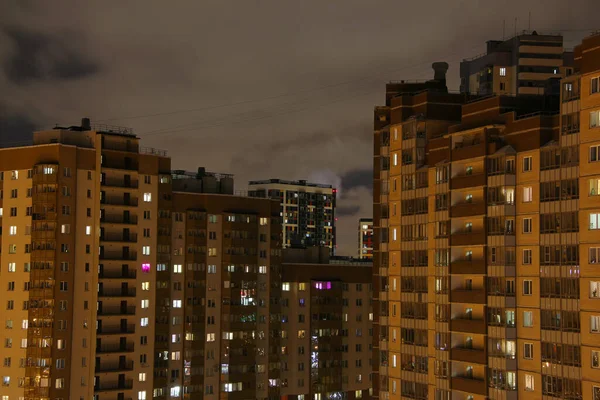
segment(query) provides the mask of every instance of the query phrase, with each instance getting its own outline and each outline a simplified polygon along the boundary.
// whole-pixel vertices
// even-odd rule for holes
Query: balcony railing
[[[487,395],[487,386],[484,378],[477,378],[465,376],[456,376],[451,378],[451,389],[465,392],[470,393],[478,394],[483,396]]]
[[[452,290],[450,296],[450,302],[459,303],[485,304],[487,299],[486,293],[482,287],[481,289],[465,290]]]
[[[465,217],[470,216],[481,215],[486,214],[486,204],[483,202],[476,202],[474,203],[462,203],[452,206],[450,210],[450,217],[454,218],[459,217]]]
[[[450,267],[450,274],[486,274],[486,269],[485,260],[481,259],[470,260],[460,259],[451,262]]]
[[[117,316],[134,315],[135,313],[135,306],[129,306],[124,308],[120,307],[102,307],[102,309],[98,311],[98,315],[101,316]]]
[[[98,296],[101,297],[135,297],[136,295],[136,289],[134,288],[123,289],[123,288],[104,288],[100,290],[99,289]]]
[[[452,331],[468,333],[483,334],[487,333],[487,328],[485,319],[476,319],[460,318],[456,318],[451,320],[450,329]]]
[[[131,334],[135,333],[135,324],[128,324],[125,326],[104,326],[100,329],[97,329],[97,334],[100,335],[112,335],[127,334]]]
[[[460,347],[456,347],[451,349],[451,360],[465,362],[469,363],[486,364],[487,362],[487,358],[485,349],[479,349]]]
[[[133,389],[133,380],[126,380],[122,382],[117,382],[102,384],[102,383],[98,386],[94,388],[95,392],[114,391],[125,390],[129,390]]]
[[[456,176],[451,179],[451,188],[452,190],[472,187],[485,186],[487,182],[486,174],[473,174],[471,175],[466,175]]]
[[[127,361],[129,362],[111,363],[106,363],[96,364],[95,368],[96,372],[112,372],[129,371],[133,370],[133,361]]]
[[[133,343],[130,343],[125,346],[119,345],[121,344],[116,344],[102,345],[98,347],[96,347],[96,353],[104,354],[115,353],[127,353],[132,352],[134,351],[134,347]]]
[[[463,246],[478,245],[482,245],[486,243],[486,234],[484,230],[478,230],[474,231],[461,231],[455,232],[451,234],[450,243],[451,246]]]

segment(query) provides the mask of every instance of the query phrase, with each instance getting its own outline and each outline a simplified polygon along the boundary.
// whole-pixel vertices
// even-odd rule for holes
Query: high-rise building
[[[82,126],[62,127],[35,133],[33,146],[0,149],[0,271],[3,277],[0,335],[2,339],[2,396],[11,399],[86,399],[107,400],[165,398],[279,398],[278,348],[280,283],[281,227],[278,201],[233,196],[232,177],[204,172],[171,174],[170,160],[164,152],[139,147],[139,140],[128,128],[93,126],[84,118]]]
[[[276,199],[281,203],[281,214],[283,222],[283,247],[300,246],[322,246],[330,248],[331,254],[335,254],[336,243],[335,228],[335,218],[336,196],[337,190],[330,185],[311,183],[304,180],[296,181],[290,181],[274,179],[259,181],[249,181],[249,196]]]
[[[368,398],[370,394],[371,351],[372,337],[372,265],[371,261],[337,257],[330,257],[326,247],[305,249],[287,248],[283,253],[282,282],[281,367],[281,398],[297,400],[324,399],[355,399]]]
[[[373,218],[359,218],[358,233],[358,258],[363,259],[372,259],[373,255]]]
[[[374,397],[383,399],[418,398],[465,400],[539,397],[600,399],[600,274],[595,267],[600,246],[600,207],[596,202],[600,179],[598,160],[600,117],[600,34],[586,38],[575,51],[575,74],[561,79],[561,101],[531,95],[474,97],[448,94],[437,86],[441,80],[430,81],[427,88],[407,84],[386,88],[386,106],[375,108],[374,237]]]
[[[524,31],[511,38],[504,40],[491,40],[487,42],[486,53],[472,58],[463,60],[460,65],[461,92],[483,95],[515,95],[528,94],[539,95],[547,93],[550,78],[560,78],[570,75],[573,70],[573,52],[565,51],[563,45],[563,36],[559,34],[539,34],[535,31]]]

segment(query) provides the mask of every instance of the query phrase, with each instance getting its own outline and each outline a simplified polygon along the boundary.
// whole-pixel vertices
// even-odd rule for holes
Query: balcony
[[[135,306],[129,306],[125,307],[102,307],[102,308],[98,310],[98,316],[122,316],[135,315]]]
[[[138,205],[138,199],[136,198],[128,198],[130,199],[122,198],[117,198],[114,197],[110,198],[105,198],[101,200],[100,204],[104,206],[125,207],[137,207]]]
[[[451,262],[450,267],[450,274],[486,274],[486,265],[484,259],[470,260],[460,259]]]
[[[135,270],[123,270],[113,271],[105,270],[97,276],[100,279],[136,279],[137,274]]]
[[[95,387],[94,390],[97,394],[99,392],[118,391],[125,390],[129,390],[133,389],[133,380],[124,380],[126,381],[108,383],[104,384],[101,383],[100,385]]]
[[[95,372],[105,373],[114,372],[129,371],[133,371],[133,361],[127,361],[127,362],[96,364],[95,367]]]
[[[483,289],[463,290],[452,290],[450,296],[450,302],[456,303],[479,304],[486,304],[487,298],[485,291]]]
[[[125,346],[123,346],[117,343],[117,344],[102,345],[98,347],[96,347],[96,353],[100,354],[123,353],[129,353],[134,351],[134,347],[133,343],[129,343]]]
[[[128,324],[125,326],[107,326],[109,327],[104,326],[97,330],[97,335],[112,335],[135,334],[135,324]]]
[[[468,333],[481,334],[486,334],[487,330],[486,321],[483,319],[478,319],[456,318],[451,320],[450,327],[451,331]]]
[[[472,232],[465,231],[461,231],[452,233],[450,239],[450,246],[461,246],[484,245],[486,242],[486,234],[484,230],[480,230],[478,231],[470,231]]]
[[[136,216],[132,216],[128,218],[125,218],[121,215],[105,215],[104,217],[100,219],[100,222],[106,224],[114,224],[133,225],[137,224],[137,218]]]
[[[478,394],[483,396],[487,396],[487,386],[484,378],[472,378],[464,376],[456,376],[451,378],[451,389],[471,393]]]
[[[456,143],[455,147],[452,151],[452,161],[464,160],[473,158],[482,157],[486,155],[486,144],[483,142],[471,142],[467,145],[466,143]]]
[[[456,176],[451,179],[450,186],[452,190],[468,188],[472,187],[485,186],[487,183],[487,179],[485,174],[475,174],[471,175],[466,175]]]
[[[98,296],[101,297],[136,297],[136,288],[103,288],[98,291]]]
[[[138,258],[137,257],[136,253],[113,252],[106,252],[102,253],[101,251],[100,257],[99,255],[100,260],[108,260],[129,261],[134,261]]]
[[[479,349],[469,348],[457,347],[451,349],[451,354],[450,358],[454,361],[459,361],[469,363],[483,364],[484,366],[487,362],[487,358],[485,349]]]
[[[484,215],[487,211],[485,202],[477,202],[475,203],[462,203],[452,206],[450,210],[450,218],[465,217],[479,215]]]
[[[120,234],[106,234],[102,236],[100,236],[100,241],[104,242],[119,243],[136,243],[137,241],[137,234],[122,235]]]

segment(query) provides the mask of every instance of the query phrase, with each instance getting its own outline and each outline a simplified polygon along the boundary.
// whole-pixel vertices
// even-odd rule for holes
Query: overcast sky
[[[486,40],[502,38],[504,19],[507,35],[514,33],[514,18],[518,18],[517,30],[527,29],[528,13],[532,11],[531,28],[543,32],[564,31],[566,47],[573,47],[589,30],[599,29],[597,0],[445,0],[441,1],[375,0],[276,1],[242,0],[47,1],[5,0],[0,2],[0,144],[27,142],[33,129],[75,124],[85,115],[98,122],[129,126],[142,138],[142,145],[169,150],[174,168],[195,170],[200,165],[209,170],[236,174],[236,189],[245,191],[247,180],[272,178],[313,180],[338,186],[340,193],[338,204],[338,254],[356,254],[358,218],[372,216],[372,107],[384,101],[385,81],[396,79],[432,78],[431,61],[447,61],[452,65],[448,74],[450,89],[458,89],[458,64],[461,59],[483,53]]]

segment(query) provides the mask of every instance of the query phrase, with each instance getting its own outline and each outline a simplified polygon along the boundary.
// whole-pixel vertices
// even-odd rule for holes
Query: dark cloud
[[[0,104],[0,147],[12,147],[30,144],[33,132],[37,127],[35,123],[25,115],[6,115],[6,112],[2,112],[2,107]]]
[[[99,71],[99,65],[92,60],[89,55],[81,53],[74,45],[77,41],[78,33],[71,31],[65,31],[58,33],[44,33],[12,26],[2,28],[2,33],[7,37],[11,47],[9,55],[3,63],[3,71],[10,81],[19,84],[25,84],[37,81],[50,80],[63,80],[80,79],[93,75]]]
[[[371,190],[373,185],[373,169],[355,169],[347,172],[341,176],[341,183],[343,191],[348,191],[355,188],[364,187]]]
[[[355,216],[360,211],[361,207],[357,205],[352,205],[354,206],[338,206],[336,209],[336,216],[343,217],[351,216]]]

